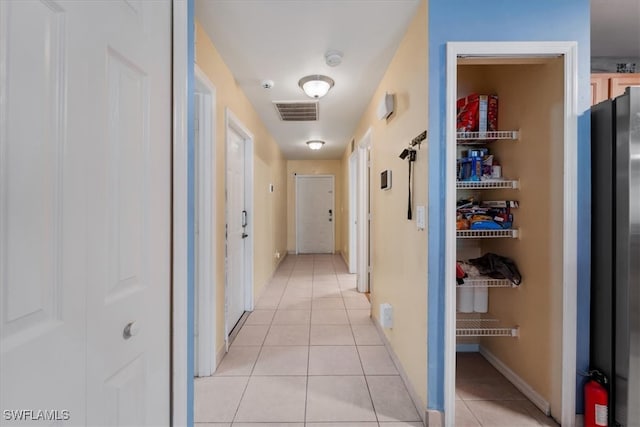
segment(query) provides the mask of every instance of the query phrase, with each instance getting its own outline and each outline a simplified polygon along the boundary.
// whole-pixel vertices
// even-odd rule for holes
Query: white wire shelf
[[[501,229],[499,230],[456,230],[456,237],[462,239],[492,238],[518,238],[518,234],[519,234],[517,229]]]
[[[501,325],[497,319],[473,317],[461,317],[459,314],[456,323],[456,336],[461,337],[477,337],[481,336],[494,337],[517,337],[519,334],[519,326],[514,326],[512,327]]]
[[[457,132],[457,141],[459,145],[478,145],[497,140],[519,140],[519,131],[487,131],[485,132]]]
[[[485,180],[483,181],[456,181],[456,188],[460,189],[519,189],[519,180]]]
[[[464,287],[479,288],[506,288],[517,287],[510,280],[506,279],[495,279],[485,276],[479,276],[477,277],[469,278],[464,278],[464,283],[460,285],[456,285],[460,288]]]

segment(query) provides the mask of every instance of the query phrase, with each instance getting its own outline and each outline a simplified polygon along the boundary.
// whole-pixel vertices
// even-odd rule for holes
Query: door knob
[[[135,322],[131,322],[126,325],[123,331],[123,338],[125,339],[129,339],[133,336],[137,335],[139,331],[139,328],[136,322],[134,321]]]

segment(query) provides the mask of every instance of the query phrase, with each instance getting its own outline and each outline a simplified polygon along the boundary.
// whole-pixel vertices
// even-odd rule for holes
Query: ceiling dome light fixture
[[[326,76],[322,75],[309,75],[299,80],[299,85],[303,90],[309,97],[317,99],[322,97],[326,95],[329,90],[334,86],[334,81],[330,78]]]
[[[306,143],[311,150],[318,150],[322,148],[325,143],[324,141],[320,140],[309,140],[311,141],[307,141]]]

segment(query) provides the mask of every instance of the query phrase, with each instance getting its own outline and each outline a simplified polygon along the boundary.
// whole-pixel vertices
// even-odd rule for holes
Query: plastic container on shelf
[[[474,289],[471,287],[457,286],[457,311],[463,313],[472,313],[474,310]]]
[[[473,311],[477,313],[488,313],[488,287],[474,287],[473,306]]]

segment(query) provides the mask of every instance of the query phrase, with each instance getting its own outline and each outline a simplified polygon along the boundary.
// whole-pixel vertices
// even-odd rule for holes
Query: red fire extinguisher
[[[595,370],[589,371],[589,380],[584,387],[585,411],[584,426],[589,427],[608,426],[608,382],[606,377],[602,372]]]

